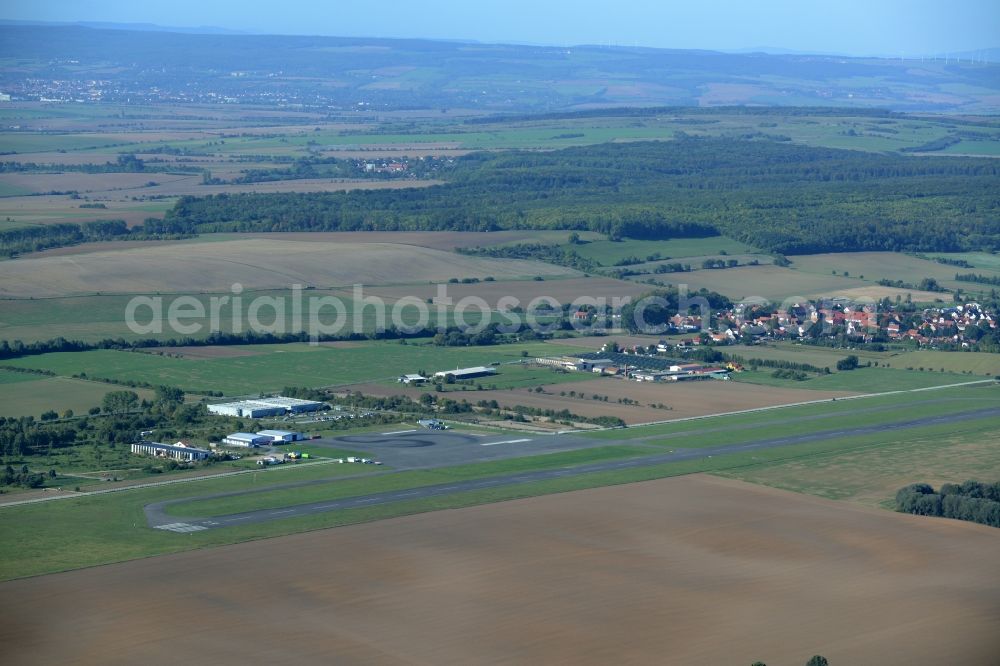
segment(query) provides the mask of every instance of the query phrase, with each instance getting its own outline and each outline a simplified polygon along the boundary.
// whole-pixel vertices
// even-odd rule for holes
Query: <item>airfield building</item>
[[[212,455],[211,451],[190,446],[174,445],[152,442],[132,443],[131,450],[133,454],[167,458],[183,461],[196,461],[208,459]]]
[[[264,398],[225,403],[207,405],[208,412],[215,414],[247,418],[257,418],[301,413],[325,409],[326,405],[322,402],[277,396],[270,398]]]
[[[265,437],[269,438],[271,443],[279,444],[302,440],[302,436],[299,432],[275,430],[263,430],[256,433],[259,436]]]
[[[226,445],[252,448],[254,447],[271,444],[272,438],[266,435],[249,433],[233,433],[223,439],[222,443]]]
[[[435,372],[434,377],[440,379],[445,379],[449,375],[453,376],[456,380],[464,380],[496,374],[496,368],[484,366],[473,367]]]

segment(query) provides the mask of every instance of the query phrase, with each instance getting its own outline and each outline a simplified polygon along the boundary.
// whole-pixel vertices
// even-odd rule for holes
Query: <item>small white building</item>
[[[422,384],[426,382],[427,378],[422,375],[418,374],[407,374],[399,377],[397,381],[404,384],[415,385]]]
[[[275,444],[286,443],[296,441],[303,439],[301,433],[291,431],[269,430],[263,430],[255,433],[260,436],[269,438],[270,442]]]
[[[181,444],[175,445],[144,441],[131,444],[131,453],[139,455],[145,455],[184,461],[196,461],[208,459],[212,455],[211,451]]]
[[[271,444],[271,438],[265,435],[249,433],[233,433],[223,439],[222,443],[226,445],[252,448],[259,446]]]

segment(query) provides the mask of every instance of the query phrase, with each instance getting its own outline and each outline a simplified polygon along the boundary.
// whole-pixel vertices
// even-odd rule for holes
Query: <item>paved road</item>
[[[1000,418],[1000,409],[995,407],[939,416],[918,418],[887,424],[836,429],[791,436],[766,438],[746,443],[694,449],[679,449],[667,453],[544,470],[528,471],[491,477],[466,480],[305,504],[276,509],[266,509],[207,518],[188,519],[167,515],[164,510],[169,505],[196,499],[209,499],[240,494],[230,493],[156,503],[145,506],[147,520],[152,527],[179,532],[190,532],[241,524],[246,524],[346,509],[442,496],[462,492],[542,481],[592,473],[641,468],[667,463],[762,450],[829,439],[889,432],[902,429],[955,423],[970,419]],[[419,437],[403,440],[415,442],[413,446],[402,448],[423,448],[419,443],[425,439],[432,442],[429,446],[441,445],[436,441],[443,433],[435,433],[432,437],[420,432]],[[496,440],[495,445],[481,448],[498,448],[516,446],[518,442],[506,443],[493,437],[487,442]],[[388,448],[398,441],[399,435],[384,437]]]

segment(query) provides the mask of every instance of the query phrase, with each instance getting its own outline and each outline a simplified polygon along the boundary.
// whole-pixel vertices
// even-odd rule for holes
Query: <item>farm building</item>
[[[173,445],[151,442],[132,443],[131,450],[133,454],[167,458],[184,461],[194,461],[207,459],[211,456],[211,452],[207,450],[179,444]]]
[[[233,433],[223,439],[222,443],[230,446],[253,447],[270,444],[273,440],[268,436],[259,434],[247,433]]]
[[[496,374],[496,369],[493,367],[480,366],[437,372],[434,375],[435,378],[444,379],[449,375],[453,376],[456,380],[464,380]]]
[[[208,405],[207,408],[210,413],[221,415],[250,418],[257,418],[282,415],[290,413],[298,413],[321,410],[327,407],[322,402],[277,396],[270,398],[264,398]]]
[[[419,374],[407,374],[399,377],[397,381],[400,383],[415,385],[418,384],[422,384],[426,382],[427,378]]]
[[[654,382],[661,381],[671,373],[654,371],[636,371],[632,376],[636,381],[645,382]]]
[[[272,443],[284,443],[302,440],[302,433],[290,431],[270,430],[263,430],[256,433],[257,435],[269,438]]]

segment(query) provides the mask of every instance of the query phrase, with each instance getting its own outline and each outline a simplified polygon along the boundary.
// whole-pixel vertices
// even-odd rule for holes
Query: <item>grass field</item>
[[[959,483],[970,478],[992,483],[1000,472],[1000,437],[995,430],[958,427],[955,432],[924,436],[917,434],[876,447],[816,455],[808,458],[755,465],[718,473],[727,477],[828,498],[890,508],[896,491],[903,486],[919,481],[938,486],[943,483]]]
[[[746,359],[778,360],[813,365],[819,367],[830,367],[831,371],[836,371],[836,362],[851,354],[858,356],[861,363],[890,361],[898,355],[893,352],[879,352],[862,349],[844,350],[791,342],[776,342],[759,345],[730,345],[719,349],[724,353],[742,357]]]
[[[722,236],[706,238],[688,238],[660,241],[651,241],[627,239],[619,241],[600,240],[587,242],[579,245],[565,245],[579,254],[604,266],[612,266],[616,262],[625,258],[634,256],[644,260],[650,255],[658,252],[663,259],[682,259],[686,257],[700,257],[725,253],[731,255],[738,255],[756,252],[754,248],[738,241]]]
[[[60,377],[42,377],[38,375],[5,371],[0,370],[0,416],[14,417],[19,416],[39,416],[43,413],[52,410],[60,414],[69,408],[77,414],[85,414],[89,408],[101,405],[103,398],[108,392],[123,388],[103,383]],[[152,391],[141,389],[136,391],[142,399],[152,398]]]
[[[980,352],[946,352],[927,350],[888,351],[880,352],[863,349],[836,349],[785,342],[771,344],[747,346],[743,345],[726,346],[722,351],[746,359],[778,360],[813,365],[820,368],[827,367],[836,372],[836,363],[849,354],[857,356],[863,365],[868,362],[893,369],[906,370],[916,370],[923,373],[947,373],[948,383],[954,383],[956,375],[963,374],[994,376],[1000,373],[1000,355]],[[758,373],[733,375],[734,379],[743,380],[771,373],[771,369],[764,368]],[[891,383],[898,383],[899,380],[890,379],[895,373],[879,373]],[[813,385],[811,380],[801,385]],[[930,382],[937,382],[937,379],[926,379]],[[922,380],[916,379],[917,385]]]
[[[303,343],[284,345],[256,345],[245,348],[251,355],[198,359],[168,357],[139,352],[101,350],[84,352],[62,352],[12,360],[9,365],[49,370],[65,377],[83,373],[92,377],[175,385],[191,392],[221,391],[229,395],[240,395],[279,390],[286,386],[327,386],[388,379],[420,370],[430,372],[522,359],[522,351],[530,357],[573,352],[573,348],[565,348],[553,343],[532,343],[478,347],[441,347],[428,344],[399,344],[395,342],[365,342],[349,347],[313,346]]]
[[[960,353],[921,350],[902,354],[891,359],[893,367],[925,368],[929,370],[943,370],[947,372],[959,372],[990,376],[1000,375],[1000,354],[973,352]]]
[[[855,423],[860,414],[866,414],[865,419],[879,419],[894,415],[898,421],[917,417],[929,408],[962,411],[993,406],[1000,400],[1000,387],[992,385],[954,387],[919,393],[904,393],[846,400],[828,401],[805,405],[782,407],[776,409],[659,424],[587,433],[587,437],[604,440],[630,440],[662,437],[665,444],[672,438],[680,438],[673,444],[690,446],[692,440],[686,439],[697,434],[701,442],[708,428],[714,433],[728,433],[725,437],[759,438],[761,430],[750,434],[752,429],[766,429],[781,425],[780,433],[784,434],[789,424],[811,424],[802,427],[813,428],[812,423],[822,419],[839,420],[843,423]]]
[[[774,371],[770,369],[764,369],[757,371],[747,371],[732,374],[733,381],[781,387],[793,387],[802,389],[831,391],[836,390],[863,393],[876,393],[886,391],[906,390],[959,383],[981,378],[951,373],[873,367],[844,372],[837,372],[827,375],[814,376],[807,380],[779,379],[771,376]]]
[[[1000,272],[1000,254],[994,254],[982,252],[969,252],[965,253],[927,253],[927,256],[958,260],[964,260],[977,269],[985,269]],[[959,267],[953,267],[957,273],[970,272],[969,270]]]

